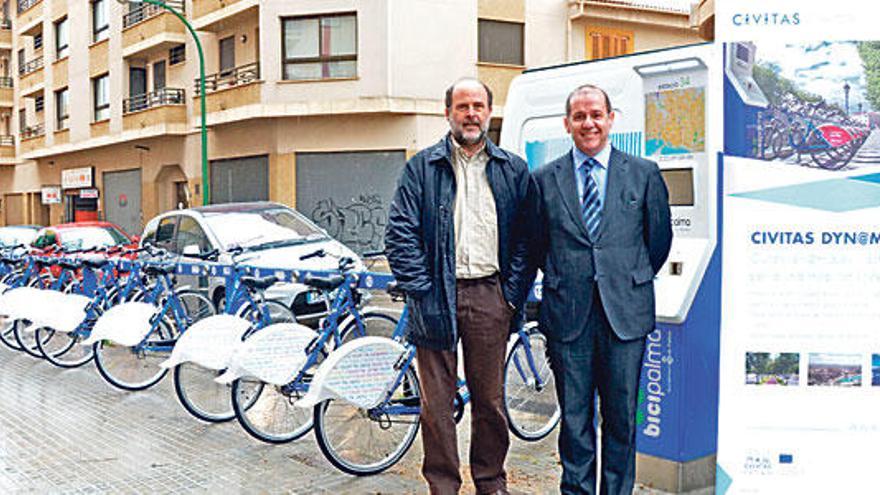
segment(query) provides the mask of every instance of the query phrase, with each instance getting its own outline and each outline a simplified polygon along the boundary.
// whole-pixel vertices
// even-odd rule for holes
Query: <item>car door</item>
[[[187,215],[180,215],[176,233],[176,245],[175,252],[180,256],[180,260],[185,263],[200,263],[203,261],[193,257],[185,256],[183,252],[195,249],[191,246],[197,247],[200,254],[206,253],[210,251],[214,248],[204,229],[194,217]],[[208,283],[208,277],[182,274],[178,276],[178,286],[186,285],[192,288],[207,291]]]

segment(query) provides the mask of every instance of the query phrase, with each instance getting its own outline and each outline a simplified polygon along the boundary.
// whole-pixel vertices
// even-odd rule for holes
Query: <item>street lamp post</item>
[[[161,0],[117,0],[117,2],[123,5],[132,4],[151,4],[162,8],[176,16],[185,26],[191,35],[194,41],[198,52],[200,75],[199,81],[200,95],[200,115],[201,149],[202,193],[203,205],[208,205],[210,201],[210,196],[207,141],[206,107],[205,66],[203,49],[199,38],[191,24],[186,20],[185,16]]]
[[[844,85],[845,99],[845,111],[848,116],[849,114],[849,95],[851,87],[850,86],[846,81]]]

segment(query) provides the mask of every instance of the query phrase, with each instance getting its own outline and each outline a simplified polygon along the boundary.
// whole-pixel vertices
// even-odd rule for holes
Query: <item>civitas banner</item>
[[[877,493],[875,452],[880,436],[880,215],[880,33],[875,25],[880,17],[880,2],[843,0],[833,2],[764,0],[717,2],[717,39],[723,44],[725,119],[722,322],[717,483],[717,494],[810,494]]]

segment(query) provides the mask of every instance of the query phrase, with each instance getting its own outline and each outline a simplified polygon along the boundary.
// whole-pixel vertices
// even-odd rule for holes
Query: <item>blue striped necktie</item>
[[[592,167],[599,166],[598,161],[593,158],[587,158],[582,165],[584,172],[585,178],[584,182],[583,195],[581,199],[582,215],[591,240],[595,241],[598,235],[601,219],[601,204],[598,187],[591,174]]]

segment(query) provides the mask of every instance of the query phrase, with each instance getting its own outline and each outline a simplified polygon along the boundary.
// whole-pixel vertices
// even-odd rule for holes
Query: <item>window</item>
[[[26,56],[25,51],[23,48],[18,50],[17,57],[18,64],[19,74],[23,74],[26,63],[25,56]]]
[[[168,250],[173,251],[174,245],[174,233],[176,228],[177,216],[171,216],[164,218],[160,221],[155,234],[155,246]]]
[[[305,80],[334,78],[355,77],[357,73],[357,29],[356,14],[347,14],[317,17],[287,18],[282,20],[283,78],[287,80]]]
[[[586,44],[587,60],[593,60],[629,54],[633,52],[633,41],[634,37],[633,32],[597,27],[588,27],[587,28]]]
[[[35,112],[42,112],[44,109],[44,97],[42,94],[36,96],[34,102],[35,100],[34,106],[35,104]]]
[[[177,253],[182,253],[187,246],[192,245],[198,246],[200,254],[211,250],[211,245],[204,231],[195,219],[187,216],[181,216],[177,233]]]
[[[219,41],[219,64],[221,77],[230,73],[235,67],[235,40],[234,36],[230,36]]]
[[[43,43],[43,39],[42,32],[38,33],[33,36],[33,41],[34,49],[35,51],[41,48],[42,48]]]
[[[26,131],[27,127],[26,109],[22,107],[19,111],[19,131],[20,133],[24,133]]]
[[[508,22],[480,19],[478,23],[478,58],[479,62],[515,65],[520,66],[524,65],[524,27],[523,23]]]
[[[166,62],[164,60],[153,63],[153,91],[158,91],[166,87]]]
[[[93,98],[94,118],[94,122],[102,121],[110,118],[109,107],[110,108],[108,86],[109,78],[108,74],[105,74],[92,79]]]
[[[107,9],[106,0],[92,0],[91,4],[92,12],[92,20],[93,42],[97,42],[109,38],[109,25],[107,17]]]
[[[56,122],[56,130],[60,131],[68,128],[68,88],[65,88],[55,91],[55,100]]]
[[[169,65],[175,65],[183,62],[186,60],[185,51],[185,45],[179,45],[169,49]]]
[[[69,53],[68,26],[67,18],[66,17],[54,23],[55,41],[55,52],[56,60],[66,57]]]

